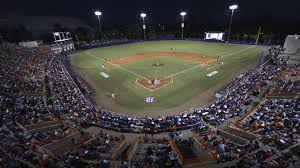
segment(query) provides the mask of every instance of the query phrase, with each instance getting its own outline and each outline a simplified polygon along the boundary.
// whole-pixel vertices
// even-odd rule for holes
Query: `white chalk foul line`
[[[117,68],[121,69],[130,73],[134,75],[142,78],[148,80],[150,79],[147,79],[147,78],[136,73],[132,71],[126,69],[118,65],[108,62],[107,63]],[[101,60],[106,61],[104,59],[100,58],[89,53],[87,53],[88,55]]]
[[[239,50],[235,52],[229,53],[227,55],[221,56],[224,57],[225,57],[237,54],[241,53],[251,48],[257,47],[255,46],[249,46],[249,47]]]
[[[222,57],[225,57],[240,53],[245,51],[251,48],[254,48],[256,46],[250,46],[246,48],[230,54],[228,54]],[[214,65],[206,69],[206,70],[210,70],[214,68],[217,68],[221,66],[219,63],[218,65]]]
[[[218,60],[216,59],[212,60],[211,60],[207,62],[204,64],[202,64],[196,65],[192,67],[178,72],[170,75],[165,78],[173,77],[177,76],[177,75],[191,71],[195,69],[197,69],[204,66],[209,65],[207,64],[213,61]],[[227,53],[229,54],[222,56],[225,57],[233,55],[244,52],[245,51],[251,48],[255,47],[256,46],[250,46],[244,49],[242,49],[238,51],[231,53]]]
[[[150,89],[146,87],[139,83],[138,82],[138,77],[135,82],[137,84],[147,90],[151,92],[153,92],[167,86],[174,83],[173,77],[172,79],[171,77],[171,82],[167,84],[160,87],[154,89]]]
[[[202,64],[196,65],[192,67],[178,72],[170,75],[162,79],[164,79],[174,77],[180,74],[181,74],[192,71],[192,70],[197,69],[201,67],[205,66],[209,63],[218,59],[214,59],[209,61],[204,64]],[[132,74],[147,80],[150,80],[132,71],[126,69],[118,65],[108,62],[106,63],[108,63],[115,67],[119,68],[128,72]],[[251,48],[253,48],[256,46],[250,46],[248,47],[235,52],[229,53],[227,55],[221,56],[224,57],[225,57],[233,55],[244,52],[245,51]],[[86,53],[89,55],[95,58],[105,61],[104,59],[97,57],[89,53]]]
[[[164,78],[169,78],[174,77],[180,74],[188,72],[198,68],[203,67],[207,65],[209,65],[207,64],[213,61],[216,61],[218,59],[212,59],[214,60],[207,61],[207,62],[203,64],[199,64],[191,67],[192,68],[188,68],[184,70],[178,72],[170,75]]]
[[[151,92],[152,92],[152,90],[146,87],[139,83],[138,82],[138,77],[135,82],[137,84],[147,90]]]

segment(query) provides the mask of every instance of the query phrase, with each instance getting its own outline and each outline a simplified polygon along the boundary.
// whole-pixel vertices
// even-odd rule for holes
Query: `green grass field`
[[[138,73],[138,74],[147,78],[154,77],[166,77],[170,75],[184,70],[197,65],[197,64],[190,61],[186,61],[170,57],[159,57],[160,56],[153,58],[153,57],[140,61],[128,63],[124,65],[121,66],[125,68],[132,71]],[[164,64],[164,66],[157,68],[156,68],[150,65],[157,63],[155,62],[158,62]]]
[[[175,107],[183,104],[196,96],[222,82],[252,65],[256,64],[260,47],[255,46],[241,45],[188,41],[153,41],[149,42],[134,43],[107,47],[87,50],[75,54],[71,58],[71,63],[73,67],[94,89],[97,94],[107,94],[116,93],[117,97],[112,101],[125,108],[139,110],[153,108],[166,109]],[[162,51],[170,51],[170,47],[176,52],[187,52],[216,57],[221,56],[220,60],[224,60],[224,65],[220,65],[220,61],[211,65],[199,66],[195,63],[188,60],[182,60],[170,57],[162,57],[160,56],[148,58],[143,60],[120,65],[119,68],[105,64],[103,58],[109,59],[124,56],[130,54],[145,52]],[[138,76],[149,77],[164,77],[173,75],[174,83],[170,85],[153,92],[149,91],[135,83]],[[158,61],[166,65],[162,67],[156,68],[151,65]],[[154,103],[146,103],[145,98],[150,96],[155,98]],[[216,75],[209,77],[205,75],[213,71],[219,71]],[[100,75],[99,72],[104,72],[111,77],[105,78]],[[95,100],[95,102],[105,103],[106,100]],[[103,63],[108,70],[102,68]]]

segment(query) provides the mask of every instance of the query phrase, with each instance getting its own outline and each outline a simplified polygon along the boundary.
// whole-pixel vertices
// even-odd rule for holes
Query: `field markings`
[[[204,66],[209,65],[207,64],[213,61],[218,60],[216,59],[212,60],[211,60],[207,62],[204,64],[202,64],[196,65],[192,67],[178,72],[170,75],[164,78],[174,77],[180,74],[192,71],[193,70],[197,69]],[[222,57],[227,57],[233,55],[241,53],[251,48],[253,48],[256,46],[249,46],[249,47],[239,50],[235,52],[229,53],[221,57],[224,58]],[[209,68],[211,68],[215,66],[215,65],[211,67]]]
[[[110,76],[105,73],[106,72],[102,72],[99,74],[105,78],[109,78]]]
[[[138,77],[135,82],[137,84],[147,90],[151,92],[152,92],[152,90],[138,83]]]
[[[206,75],[206,76],[211,77],[214,75],[215,75],[219,72],[217,71],[213,71],[207,74]]]
[[[151,92],[153,92],[167,86],[171,84],[173,84],[174,81],[172,77],[171,79],[171,82],[167,84],[154,89],[150,89],[146,87],[139,83],[138,82],[138,77],[135,82],[137,84],[147,90]]]
[[[223,66],[220,64],[216,64],[212,66],[207,68],[206,70],[208,71],[209,70]],[[252,58],[250,59],[241,59],[237,61],[245,61],[256,60]],[[241,50],[245,51],[243,50],[248,50],[249,48],[253,48],[256,46],[252,46],[248,47],[244,49]],[[233,53],[228,55],[222,56],[225,57],[236,54],[238,53]],[[225,64],[229,62],[231,61],[227,61],[225,62],[223,63]],[[239,51],[236,52],[241,53]]]
[[[203,64],[198,64],[189,68],[183,70],[175,73],[173,74],[167,75],[169,76],[162,78],[164,79],[168,78],[172,78],[172,84],[173,82],[173,77],[174,77],[181,74],[189,72],[193,70],[207,66],[210,62],[218,60],[219,59],[214,59],[209,61],[208,61]],[[86,52],[86,54],[95,58],[103,61],[117,68],[119,68],[134,75],[142,78],[146,80],[150,80],[149,79],[130,70],[124,68],[119,65],[114,64],[110,62],[106,62],[105,59],[101,58],[98,57],[88,52]],[[238,51],[229,53],[221,57],[222,58],[237,54],[241,53],[249,49],[256,47],[257,46],[249,46],[249,47],[239,50]],[[216,65],[213,66],[209,68],[212,68]]]
[[[148,79],[147,78],[132,71],[128,70],[124,68],[119,65],[114,64],[109,62],[105,62],[117,68],[119,68],[130,73],[134,75],[142,78],[146,80],[150,80]],[[103,61],[105,61],[105,59],[103,59],[89,53],[87,53],[88,55]]]
[[[174,77],[180,74],[188,72],[198,68],[206,66],[207,64],[213,61],[218,60],[216,59],[208,61],[204,64],[199,64],[183,70],[170,75],[164,78],[165,80],[165,78],[169,78]]]

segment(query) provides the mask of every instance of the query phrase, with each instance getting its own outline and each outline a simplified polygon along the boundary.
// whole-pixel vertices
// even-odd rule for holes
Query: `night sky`
[[[108,25],[119,24],[129,24],[136,23],[139,18],[139,13],[143,11],[147,13],[147,22],[164,23],[175,23],[179,18],[179,12],[184,9],[188,13],[187,18],[192,17],[196,18],[198,22],[207,23],[223,23],[227,21],[230,16],[230,12],[228,6],[234,3],[238,4],[239,8],[235,14],[235,19],[244,19],[260,17],[267,17],[276,20],[300,20],[300,0],[216,0],[134,0],[22,0],[1,0],[0,11],[7,13],[19,13],[24,15],[35,16],[45,15],[46,16],[68,16],[80,18],[84,21],[88,22],[92,22],[95,17],[93,11],[99,9],[103,14],[103,23]]]

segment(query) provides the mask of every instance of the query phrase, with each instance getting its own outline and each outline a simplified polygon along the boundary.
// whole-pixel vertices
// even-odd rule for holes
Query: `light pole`
[[[233,5],[229,6],[229,9],[232,11],[231,16],[229,28],[229,30],[227,42],[229,42],[230,38],[231,31],[232,21],[233,16],[234,12],[234,9],[235,11],[238,7],[238,5]]]
[[[102,26],[100,18],[100,16],[103,14],[99,11],[95,11],[95,15],[97,16],[99,23],[100,32],[101,36],[101,40],[103,41],[103,37]]]
[[[186,14],[186,12],[181,12],[180,14],[182,17],[181,29],[181,33],[182,39],[183,41],[184,33],[184,17]]]
[[[141,13],[140,16],[142,17],[143,23],[144,39],[145,41],[146,39],[146,33],[145,30],[146,32],[146,27],[144,19],[145,19],[146,15],[146,13]]]

